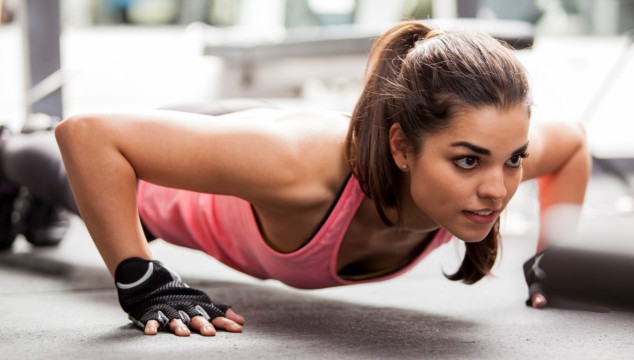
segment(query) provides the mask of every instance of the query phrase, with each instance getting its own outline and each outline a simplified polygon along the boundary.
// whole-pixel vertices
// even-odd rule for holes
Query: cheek
[[[411,191],[413,199],[417,206],[430,215],[442,213],[443,210],[450,209],[469,196],[469,185],[460,181],[455,171],[450,168],[443,168],[437,165],[430,171],[420,171],[412,174],[412,180]]]

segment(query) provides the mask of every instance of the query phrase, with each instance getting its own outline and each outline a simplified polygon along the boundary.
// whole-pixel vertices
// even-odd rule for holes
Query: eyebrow
[[[449,145],[455,147],[465,147],[476,153],[481,155],[490,156],[491,152],[490,150],[476,145],[465,141],[457,141],[459,142],[454,142]],[[511,155],[514,155],[526,152],[528,147],[529,141],[522,146],[514,151]]]

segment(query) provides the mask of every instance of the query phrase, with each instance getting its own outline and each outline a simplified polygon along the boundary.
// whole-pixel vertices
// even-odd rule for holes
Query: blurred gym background
[[[42,115],[63,118],[77,113],[145,110],[173,104],[205,103],[228,98],[260,98],[285,107],[318,107],[351,112],[361,87],[366,58],[374,38],[401,19],[425,19],[444,29],[480,29],[506,41],[514,47],[530,73],[534,102],[533,121],[566,121],[583,123],[587,128],[593,154],[597,160],[586,213],[607,216],[613,221],[624,215],[619,234],[632,234],[622,229],[630,224],[634,210],[631,181],[634,153],[634,117],[631,107],[634,66],[631,46],[634,23],[634,0],[212,0],[0,0],[0,123],[16,130]],[[524,235],[534,232],[535,206],[534,187],[525,187],[514,202],[520,216],[509,216],[507,232]]]

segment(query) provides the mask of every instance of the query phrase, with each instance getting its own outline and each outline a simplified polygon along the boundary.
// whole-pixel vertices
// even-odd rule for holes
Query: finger
[[[537,309],[542,309],[546,307],[547,305],[547,301],[544,295],[540,293],[536,293],[532,295],[531,300],[532,306]]]
[[[229,332],[242,332],[242,326],[237,323],[234,321],[225,317],[216,317],[210,322],[218,329],[222,329]]]
[[[216,331],[212,324],[206,319],[202,316],[195,316],[191,318],[190,327],[197,331],[204,336],[212,336],[216,335]]]
[[[245,318],[242,316],[236,313],[233,309],[229,308],[226,312],[226,318],[227,318],[241,325],[244,325],[245,321]]]
[[[158,321],[154,320],[148,320],[146,324],[144,329],[144,333],[147,335],[156,335],[158,332],[159,325]]]
[[[190,336],[191,332],[187,326],[185,325],[181,319],[172,319],[169,324],[170,329],[178,336]]]

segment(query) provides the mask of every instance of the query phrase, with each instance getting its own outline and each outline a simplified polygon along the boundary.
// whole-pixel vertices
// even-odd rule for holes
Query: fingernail
[[[148,330],[150,332],[154,332],[158,330],[154,327],[149,327]]]
[[[537,296],[536,295],[533,301],[535,307],[541,307],[545,305],[546,301],[544,297],[540,295]]]
[[[187,330],[187,327],[185,326],[180,326],[179,329],[183,331]]]

